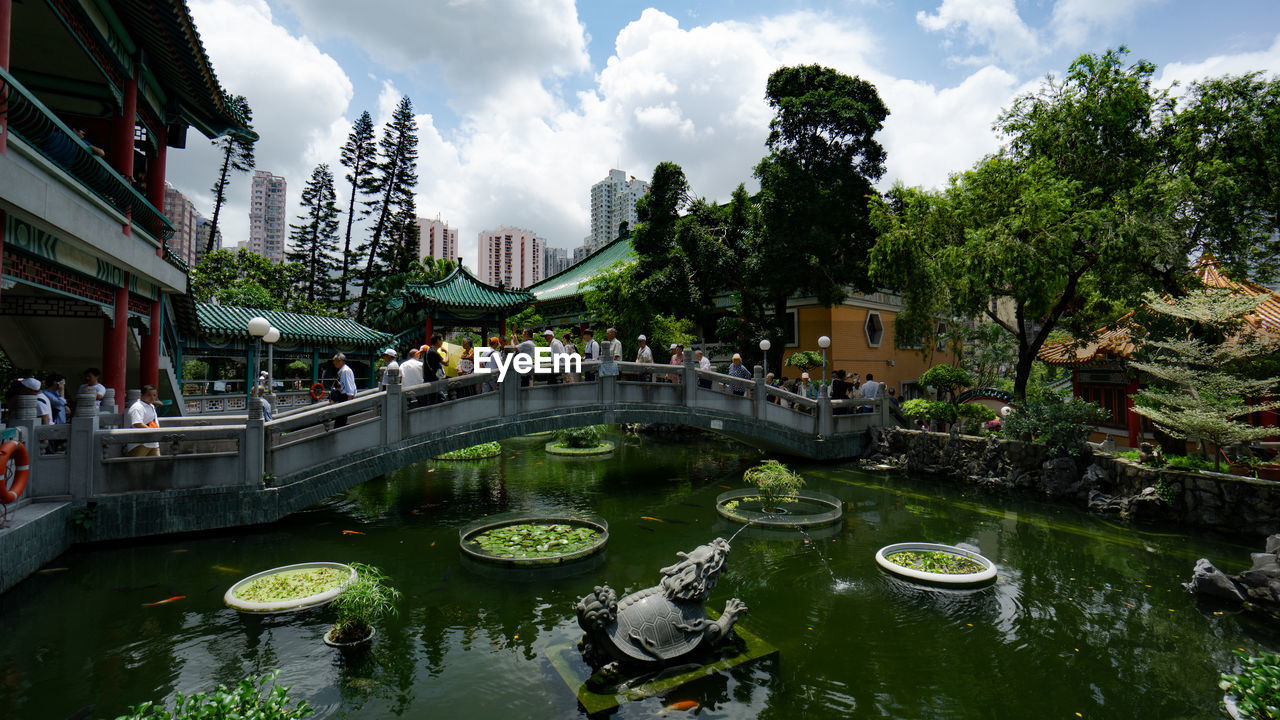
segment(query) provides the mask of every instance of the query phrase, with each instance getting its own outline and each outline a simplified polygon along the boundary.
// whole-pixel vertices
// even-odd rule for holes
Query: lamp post
[[[273,387],[274,356],[273,358],[274,344],[280,339],[281,333],[277,328],[271,327],[267,333],[262,338],[263,342],[268,343],[267,393],[274,396]]]
[[[826,354],[827,348],[829,348],[831,344],[831,339],[827,336],[823,335],[818,338],[818,344],[822,350],[823,370],[823,383],[826,384],[827,377],[826,368]]]
[[[270,322],[265,317],[257,316],[247,321],[247,331],[254,339],[255,344],[254,349],[255,353],[251,368],[247,368],[247,375],[246,398],[252,394],[252,387],[257,378],[258,368],[258,360],[262,338],[272,329]]]
[[[766,338],[761,340],[759,343],[759,347],[763,354],[763,361],[765,374],[769,373],[767,358],[767,354],[771,346],[770,340]]]

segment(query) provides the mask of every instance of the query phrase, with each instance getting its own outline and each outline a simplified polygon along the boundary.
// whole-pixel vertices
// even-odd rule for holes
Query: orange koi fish
[[[340,532],[344,535],[363,535],[366,534],[360,531],[348,530],[343,530]]]
[[[719,487],[727,490],[732,489],[731,487],[723,484],[722,483]]]
[[[671,711],[687,711],[699,707],[699,703],[692,700],[684,700],[666,706],[663,711],[664,714]]]
[[[652,521],[657,522],[666,522],[659,518],[648,516],[640,516],[640,519]]]
[[[186,598],[186,596],[174,596],[163,600],[150,603],[146,603],[142,606],[146,607],[157,606],[166,604],[174,602]]]

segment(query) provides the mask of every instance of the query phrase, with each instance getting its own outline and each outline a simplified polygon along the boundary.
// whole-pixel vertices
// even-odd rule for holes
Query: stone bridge
[[[775,452],[817,459],[855,458],[864,451],[871,427],[905,424],[895,405],[883,400],[816,401],[765,384],[758,366],[751,381],[698,369],[690,363],[680,367],[619,363],[620,375],[553,385],[538,379],[523,387],[513,373],[502,383],[495,374],[463,376],[405,388],[395,376],[384,390],[367,391],[348,401],[289,411],[265,423],[258,400],[251,400],[248,415],[163,418],[156,429],[127,428],[118,412],[92,412],[92,396],[77,398],[77,412],[70,425],[36,426],[32,421],[33,408],[20,407],[18,424],[31,452],[31,479],[21,500],[8,507],[8,526],[0,529],[0,592],[75,542],[116,539],[271,522],[367,480],[452,450],[530,433],[596,424],[667,423],[705,428]],[[124,457],[126,443],[160,442],[160,457]],[[596,375],[597,366],[584,362],[584,378]]]

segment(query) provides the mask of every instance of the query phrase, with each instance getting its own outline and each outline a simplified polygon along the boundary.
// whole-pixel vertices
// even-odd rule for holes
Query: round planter
[[[356,571],[346,564],[327,562],[309,562],[278,567],[251,575],[233,584],[224,595],[224,604],[241,612],[259,614],[266,614],[292,612],[325,605],[338,596],[352,582],[356,579]],[[237,589],[259,578],[281,573],[316,568],[330,568],[348,572],[348,579],[337,587],[318,594],[300,598],[271,602],[258,602],[243,600],[234,595]]]
[[[716,509],[719,515],[731,521],[770,528],[784,529],[825,527],[839,522],[843,514],[843,500],[821,492],[802,489],[795,494],[794,501],[785,503],[780,512],[766,510],[759,499],[759,491],[753,487],[722,492],[716,499]],[[730,507],[735,501],[737,506]]]
[[[323,638],[323,642],[328,646],[344,650],[351,650],[360,649],[370,644],[376,635],[376,629],[371,626],[369,635],[362,639],[349,642],[337,642],[331,639],[333,628],[331,627],[326,633]]]
[[[988,584],[996,580],[997,570],[995,564],[980,554],[954,546],[933,543],[917,542],[907,542],[888,545],[877,551],[875,558],[878,565],[889,573],[911,581],[947,587],[974,587]],[[980,564],[983,568],[981,572],[964,574],[951,574],[927,572],[906,567],[889,560],[887,556],[904,551],[942,552],[970,559]]]
[[[473,561],[486,565],[507,568],[533,569],[538,568],[553,568],[581,562],[600,554],[606,549],[609,536],[607,523],[602,519],[560,516],[524,516],[486,521],[482,520],[461,529],[459,536],[459,547],[464,556]],[[590,546],[567,553],[552,556],[524,558],[509,557],[488,553],[471,539],[490,530],[522,524],[562,524],[593,529],[601,533]]]
[[[546,452],[553,455],[581,457],[602,455],[612,453],[616,447],[614,443],[609,441],[603,441],[594,447],[588,448],[575,448],[557,447],[557,441],[553,441],[543,446]]]

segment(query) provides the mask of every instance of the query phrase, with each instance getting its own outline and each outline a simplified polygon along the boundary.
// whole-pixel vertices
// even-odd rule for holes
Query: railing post
[[[817,401],[818,434],[824,438],[830,438],[834,433],[834,426],[833,413],[831,399],[825,396],[820,394]]]
[[[520,392],[520,380],[518,375],[513,372],[508,372],[506,380],[496,381],[499,398],[499,416],[508,417],[515,415],[519,412]]]
[[[263,486],[265,478],[265,450],[264,423],[261,398],[254,396],[249,398],[247,409],[247,416],[241,451],[243,459],[245,484]]]
[[[86,389],[76,396],[73,415],[70,425],[70,436],[68,447],[69,492],[73,498],[84,498],[95,494],[94,481],[99,469],[98,464],[99,454],[94,442],[99,420],[95,392],[91,389]]]
[[[604,422],[606,424],[612,424],[613,420],[613,414],[612,410],[615,406],[617,401],[617,385],[618,375],[600,375],[599,380],[601,387],[601,393],[600,397],[602,406],[606,408]]]
[[[753,377],[755,384],[753,403],[754,418],[758,419],[762,418],[764,413],[763,403],[765,402],[765,383],[763,375],[763,367],[756,364],[753,368]]]
[[[696,394],[698,387],[697,365],[693,353],[685,354],[685,358],[682,368],[682,381],[684,385],[684,404],[687,408],[696,406]]]
[[[402,394],[403,390],[400,368],[397,362],[393,361],[386,366],[384,377],[384,381],[386,389],[381,411],[382,417],[382,441],[384,445],[388,445],[400,442],[403,438],[403,431],[405,412],[405,402]]]
[[[890,414],[887,397],[878,397],[876,401],[878,405],[879,423],[882,428],[890,426]]]
[[[114,388],[107,387],[105,391],[103,399],[100,406],[100,413],[116,414],[119,412],[117,408]]]

